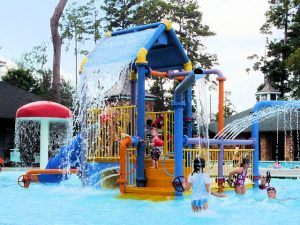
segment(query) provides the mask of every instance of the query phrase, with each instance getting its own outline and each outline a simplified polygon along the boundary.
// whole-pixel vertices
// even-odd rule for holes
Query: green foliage
[[[212,55],[205,52],[205,48],[201,41],[204,37],[214,36],[214,34],[209,28],[208,26],[202,24],[202,14],[197,0],[171,0],[170,3],[172,7],[170,9],[170,19],[172,22],[182,44],[192,62],[194,67],[200,66],[204,68],[211,68],[217,61],[216,55]]]
[[[48,60],[46,59],[48,58],[47,51],[47,45],[44,41],[43,43],[37,46],[34,46],[33,49],[27,52],[25,52],[17,62],[18,66],[24,68],[26,68],[33,71],[40,70],[44,70],[44,68]]]
[[[153,83],[149,90],[151,94],[153,94],[157,96],[158,98],[159,99],[155,101],[154,107],[154,111],[156,112],[163,111],[167,110],[167,108],[165,104],[167,96],[168,93],[164,91],[161,91],[165,89],[164,86],[164,85],[166,82],[166,80],[165,79],[161,79],[157,77],[151,77],[151,79],[153,82]]]
[[[146,0],[141,2],[143,3],[139,5],[133,17],[133,23],[136,25],[148,24],[153,23],[159,22],[163,19],[169,19],[170,17],[170,11],[167,9],[171,8],[171,4],[163,0]]]
[[[183,46],[192,62],[194,67],[198,66],[202,66],[204,68],[211,68],[217,61],[216,55],[205,53],[205,47],[200,40],[204,37],[215,35],[209,28],[208,26],[202,24],[202,14],[199,6],[197,0],[171,0],[170,2],[162,0],[145,0],[147,1],[142,1],[142,3],[137,9],[133,19],[134,24],[137,25],[159,22],[164,18],[169,19],[172,23],[175,30]]]
[[[75,92],[75,88],[73,86],[70,82],[71,81],[67,81],[64,79],[62,79],[60,84],[61,94],[61,104],[70,108],[73,106],[73,93]]]
[[[110,31],[113,29],[124,29],[130,27],[133,23],[133,18],[137,8],[140,1],[136,0],[104,0],[104,5],[100,8],[104,11],[105,15],[103,18],[103,20],[106,25],[105,24],[105,29],[106,31]]]
[[[91,15],[91,9],[86,5],[78,5],[77,2],[73,2],[65,11],[62,16],[62,22],[60,23],[61,37],[63,40],[66,39],[70,41],[74,39],[76,47],[74,50],[74,54],[77,54],[78,52],[77,44],[81,42],[85,43],[83,42],[89,38],[85,37],[89,32],[88,28],[91,26],[92,22],[90,17]],[[68,51],[68,46],[67,49]]]
[[[204,68],[211,68],[217,61],[216,55],[206,53],[205,48],[201,41],[202,37],[208,37],[214,35],[214,33],[210,31],[208,26],[202,24],[202,14],[199,8],[198,2],[195,0],[173,0],[169,1],[159,0],[146,0],[141,3],[137,9],[134,17],[133,18],[134,24],[138,25],[158,22],[162,20],[163,18],[168,19],[172,22],[174,28],[182,44],[193,64],[193,67],[200,66]],[[157,88],[159,78],[156,78],[156,80],[153,84],[153,88],[149,88],[151,93],[161,97],[165,104],[160,103],[162,100],[156,102],[155,109],[165,108],[166,109],[172,109],[173,94],[178,82],[171,82],[171,87],[167,92],[163,89]]]
[[[270,7],[266,14],[266,23],[262,26],[261,31],[267,34],[271,34],[271,29],[275,28],[283,31],[284,35],[283,39],[276,40],[276,39],[266,43],[266,55],[261,57],[255,55],[247,58],[255,60],[253,67],[254,70],[260,70],[270,82],[273,87],[281,92],[280,98],[285,98],[289,97],[297,99],[300,99],[299,74],[299,54],[298,50],[300,47],[300,41],[299,37],[300,33],[300,0],[274,0],[270,2]]]
[[[36,91],[37,87],[37,82],[34,78],[31,71],[28,69],[21,68],[17,69],[13,69],[8,71],[6,75],[2,76],[2,80],[12,85],[27,91],[35,93],[34,92]]]
[[[226,118],[231,116],[237,113],[235,110],[235,106],[234,106],[229,98],[229,97],[231,94],[231,92],[229,91],[225,91],[224,108],[224,118]],[[216,113],[215,116],[215,121],[219,121],[218,120],[219,113]]]

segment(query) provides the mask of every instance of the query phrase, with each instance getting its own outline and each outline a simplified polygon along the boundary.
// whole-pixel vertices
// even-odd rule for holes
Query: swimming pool
[[[214,224],[238,225],[243,224],[271,225],[281,224],[298,225],[300,220],[300,180],[274,179],[270,182],[277,188],[278,195],[278,200],[267,200],[266,191],[248,189],[246,196],[237,196],[232,192],[227,192],[228,198],[216,198],[211,196],[209,200],[209,212],[193,214],[190,207],[190,197],[186,196],[173,200],[158,202],[139,200],[118,199],[119,190],[111,190],[107,191],[103,190],[87,188],[82,188],[79,179],[75,176],[69,180],[59,184],[31,184],[29,189],[23,189],[18,186],[16,181],[19,175],[24,174],[24,171],[12,172],[14,171],[5,171],[0,174],[0,194],[1,198],[0,225],[68,225],[121,224],[140,225],[167,224],[203,224],[207,225]]]
[[[292,169],[296,168],[300,168],[300,161],[280,161],[281,167],[281,168]],[[273,164],[276,162],[273,161],[260,161],[259,166],[261,168],[273,168]]]

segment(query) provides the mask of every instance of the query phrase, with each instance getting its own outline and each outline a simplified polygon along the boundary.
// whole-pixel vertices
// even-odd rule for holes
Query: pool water
[[[0,175],[0,194],[1,198],[0,225],[79,225],[100,224],[119,225],[124,224],[137,225],[168,224],[172,225],[176,224],[203,224],[208,225],[213,224],[232,225],[249,224],[265,225],[269,224],[274,225],[278,224],[300,225],[300,180],[278,179],[272,179],[271,183],[277,190],[277,199],[273,200],[267,200],[266,191],[248,189],[246,195],[242,196],[237,196],[232,191],[225,193],[229,196],[225,198],[218,198],[211,196],[209,200],[209,211],[202,213],[192,213],[190,205],[190,196],[180,197],[174,200],[155,202],[144,200],[134,200],[122,199],[116,198],[119,194],[118,190],[103,190],[88,188],[82,188],[81,183],[75,175],[71,179],[60,184],[31,184],[29,189],[20,188],[16,182],[19,175],[24,174],[24,172],[3,171]]]
[[[295,168],[300,169],[300,162],[298,161],[280,161],[281,168],[286,169],[293,169]],[[272,161],[262,161],[259,163],[259,167],[262,168],[273,168],[273,164],[276,162]]]

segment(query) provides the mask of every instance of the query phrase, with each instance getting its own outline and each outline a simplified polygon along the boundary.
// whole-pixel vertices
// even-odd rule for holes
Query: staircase
[[[174,174],[174,161],[173,159],[159,160],[158,162],[159,164],[158,169],[149,168],[152,167],[152,160],[146,158],[145,163],[145,175],[147,179],[146,187],[164,187],[173,188],[172,185],[173,175],[172,177],[166,174],[165,171],[166,169],[168,173],[173,174]]]
[[[126,187],[125,193],[138,194],[155,195],[174,196],[174,189],[172,185],[173,176],[168,176],[165,172],[165,168],[170,174],[174,174],[174,160],[172,159],[168,159],[164,160],[160,159],[158,162],[159,164],[158,169],[149,168],[152,167],[152,160],[150,159],[145,159],[144,164],[145,162],[145,175],[147,180],[146,185],[145,187]]]

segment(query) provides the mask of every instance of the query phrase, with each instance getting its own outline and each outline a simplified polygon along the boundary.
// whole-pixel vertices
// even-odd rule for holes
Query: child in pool
[[[269,199],[275,199],[276,197],[276,189],[273,187],[268,187],[267,190],[267,194]]]
[[[234,184],[234,188],[236,193],[239,194],[245,194],[246,189],[245,188],[245,180],[247,175],[247,171],[250,166],[251,162],[249,159],[245,158],[243,158],[240,167],[239,167],[235,169],[231,172],[229,173],[228,180],[227,180],[230,187],[232,186],[232,184],[231,180],[234,175],[237,175],[237,178],[235,183]]]
[[[270,185],[271,176],[269,171],[267,171],[266,174],[266,176],[263,176],[261,179],[261,184],[260,182],[259,187],[262,191],[263,190],[267,188],[271,186]]]
[[[211,183],[208,175],[204,172],[205,164],[205,160],[201,158],[196,158],[194,161],[194,170],[189,176],[187,181],[182,184],[184,185],[182,185],[185,190],[189,190],[193,185],[192,194],[192,200],[191,204],[193,212],[198,212],[202,210],[207,210],[208,208],[208,197],[209,193],[210,193],[215,196],[220,197],[226,197],[226,195],[219,193],[211,192],[210,189],[210,183]]]
[[[279,161],[277,159],[276,162],[273,164],[273,168],[276,169],[280,169],[282,167]]]

